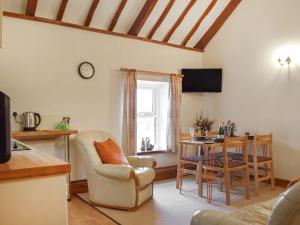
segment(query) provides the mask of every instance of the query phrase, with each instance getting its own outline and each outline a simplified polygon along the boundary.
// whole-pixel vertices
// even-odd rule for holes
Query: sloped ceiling
[[[91,31],[132,38],[144,41],[150,41],[158,44],[162,44],[185,49],[198,51],[202,51],[215,34],[237,6],[241,0],[4,0],[4,15],[14,17],[21,19],[27,19],[42,22],[53,23],[57,25],[69,26],[82,29],[87,28]],[[58,19],[58,12],[64,8],[62,18]],[[115,20],[115,25],[111,25],[113,20]],[[90,16],[90,22],[86,19]],[[108,31],[111,26],[112,30]]]

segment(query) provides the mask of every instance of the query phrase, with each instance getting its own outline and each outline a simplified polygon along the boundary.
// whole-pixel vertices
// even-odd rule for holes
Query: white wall
[[[81,130],[88,129],[100,129],[112,132],[120,141],[121,119],[122,83],[123,75],[118,71],[122,67],[126,67],[165,72],[176,72],[185,67],[201,67],[202,53],[188,51],[155,44],[68,28],[47,24],[14,19],[5,17],[3,21],[3,47],[0,51],[0,90],[8,94],[12,101],[12,110],[17,112],[32,111],[39,112],[43,117],[43,122],[39,128],[51,129],[66,115],[71,116],[71,124],[73,128]],[[193,123],[196,112],[201,112],[201,95],[184,94],[182,107],[183,111],[183,129],[186,130]],[[96,71],[95,77],[91,80],[84,80],[77,74],[77,66],[83,61],[89,61],[94,64]],[[62,142],[58,140],[55,144],[47,142],[40,142],[30,143],[43,150],[47,150],[58,156],[63,156],[62,150]],[[72,143],[72,174],[75,179],[82,177],[80,161],[75,153],[74,143]],[[176,164],[176,154],[164,154],[157,156],[158,166],[166,166]]]
[[[222,67],[224,71],[223,93],[214,96],[214,104],[215,108],[214,115],[215,119],[231,119],[236,121],[240,132],[248,131],[253,132],[274,132],[274,146],[276,177],[288,179],[300,175],[300,150],[299,135],[300,119],[299,115],[300,109],[300,66],[299,61],[300,47],[300,31],[299,26],[300,16],[299,12],[300,6],[300,0],[243,0],[236,10],[210,43],[206,49],[203,58],[203,67]],[[277,50],[292,45],[293,63],[289,67],[280,65],[275,61],[280,55]]]

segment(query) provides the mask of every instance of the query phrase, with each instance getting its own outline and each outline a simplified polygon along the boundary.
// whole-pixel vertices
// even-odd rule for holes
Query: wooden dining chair
[[[196,183],[198,183],[198,180],[202,178],[199,177],[199,171],[203,169],[202,166],[202,162],[204,159],[203,155],[200,154],[202,148],[198,148],[193,155],[188,155],[187,150],[187,145],[182,148],[185,148],[181,150],[181,154],[179,158],[177,169],[178,177],[178,184],[177,188],[179,188],[181,194],[183,183],[183,179],[185,175],[194,175],[196,178]],[[191,136],[187,133],[181,133],[181,140],[191,140]],[[209,130],[208,135],[209,138],[214,137],[218,134],[214,131],[210,131]],[[200,196],[200,190],[198,185],[198,192]]]
[[[273,161],[272,144],[272,134],[266,134],[262,135],[255,135],[254,138],[253,143],[252,154],[249,155],[249,164],[250,168],[253,168],[254,178],[255,188],[255,192],[258,196],[259,192],[259,183],[261,182],[265,182],[270,180],[271,184],[271,189],[274,190],[275,188],[274,165]],[[263,173],[259,172],[262,171]]]
[[[198,189],[202,197],[203,193],[203,179],[207,180],[206,181],[207,187],[207,200],[210,204],[212,200],[212,185],[214,182],[221,183],[225,183],[226,201],[226,205],[230,205],[230,194],[232,189],[241,187],[245,187],[245,196],[248,200],[250,196],[248,157],[247,144],[247,137],[225,137],[222,152],[215,151],[219,149],[212,148],[208,151],[206,151],[206,160],[202,162],[203,172],[199,169],[199,174]],[[237,159],[230,156],[230,152],[234,149],[238,149],[236,148],[241,149],[242,156]],[[240,182],[233,182],[232,177],[233,174],[238,172],[242,174],[242,179],[238,180]]]

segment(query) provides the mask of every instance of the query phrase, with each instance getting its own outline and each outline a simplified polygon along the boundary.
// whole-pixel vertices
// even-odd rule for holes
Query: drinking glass
[[[195,131],[194,127],[191,127],[190,130],[190,135],[192,140],[193,140]]]

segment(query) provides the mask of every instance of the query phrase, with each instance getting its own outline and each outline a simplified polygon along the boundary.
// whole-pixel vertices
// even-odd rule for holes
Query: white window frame
[[[155,135],[154,133],[155,140],[151,140],[152,143],[155,143],[155,147],[154,150],[164,150],[166,151],[168,149],[162,149],[162,146],[158,146],[160,145],[162,140],[161,141],[162,133],[161,135],[162,127],[163,114],[162,109],[162,98],[159,97],[162,96],[163,88],[168,84],[167,82],[153,81],[153,84],[152,81],[146,81],[143,84],[143,80],[137,80],[141,82],[137,86],[138,89],[142,88],[143,89],[151,89],[153,94],[152,103],[153,104],[152,109],[152,113],[146,112],[139,112],[137,115],[138,118],[146,118],[153,117],[155,121]],[[140,151],[140,149],[137,150]]]

